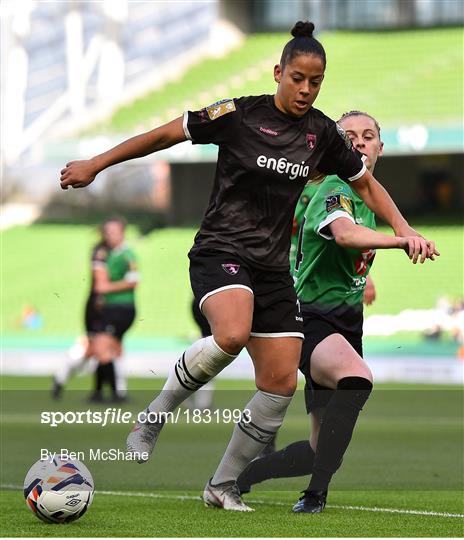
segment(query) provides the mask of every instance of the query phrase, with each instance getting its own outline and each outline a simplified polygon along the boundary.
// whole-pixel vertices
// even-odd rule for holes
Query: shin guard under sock
[[[283,478],[296,477],[310,475],[313,469],[313,464],[315,455],[308,440],[302,440],[291,444],[284,448],[252,461],[239,477],[238,484],[242,491],[247,490],[253,485],[272,478]]]
[[[360,377],[346,377],[339,381],[335,392],[328,404],[322,420],[314,462],[312,477],[308,489],[312,491],[326,491],[332,476],[336,471],[350,442],[359,413],[370,395],[372,388],[372,383],[367,379]]]

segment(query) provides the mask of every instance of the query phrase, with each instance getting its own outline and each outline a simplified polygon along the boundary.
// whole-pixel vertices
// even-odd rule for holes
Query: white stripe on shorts
[[[304,339],[304,334],[299,332],[285,332],[271,333],[267,333],[251,332],[250,335],[252,337],[270,338],[291,337],[297,337],[303,339]]]
[[[211,296],[222,291],[229,289],[239,288],[247,290],[254,294],[252,289],[247,286],[239,284],[234,284],[232,285],[224,286],[213,290],[208,293],[202,297],[199,303],[199,308],[201,312],[202,310],[202,306],[205,300]]]
[[[185,111],[183,115],[183,130],[185,135],[188,140],[193,141],[190,133],[188,127],[188,111]]]

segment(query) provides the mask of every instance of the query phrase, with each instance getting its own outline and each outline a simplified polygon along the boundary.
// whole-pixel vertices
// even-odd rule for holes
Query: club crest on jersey
[[[222,267],[225,272],[231,275],[235,275],[239,272],[240,266],[241,265],[237,264],[227,263],[228,264],[223,264],[221,265]]]
[[[307,133],[305,139],[308,150],[312,150],[315,148],[317,139],[316,135],[311,133]]]
[[[236,109],[234,101],[231,99],[225,99],[217,102],[205,108],[211,121],[214,120],[228,113],[235,111]]]

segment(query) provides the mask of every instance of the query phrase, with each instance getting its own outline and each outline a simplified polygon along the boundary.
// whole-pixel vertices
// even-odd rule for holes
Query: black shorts
[[[267,271],[251,267],[237,256],[214,250],[205,250],[190,256],[190,279],[193,292],[201,310],[204,301],[210,296],[223,290],[235,288],[240,288],[248,290],[254,295],[254,309],[251,336],[258,337],[296,337],[303,338],[302,323],[302,318],[293,283],[290,273],[285,271]]]
[[[310,362],[311,356],[316,346],[328,336],[337,333],[341,334],[350,344],[361,357],[363,357],[362,340],[362,329],[357,333],[346,332],[339,329],[328,321],[320,317],[304,315],[303,319],[304,333],[304,340],[301,355],[299,368],[305,377],[306,382],[305,387],[305,401],[308,414],[313,410],[320,407],[325,407],[335,391],[321,386],[311,379],[310,372]]]
[[[133,305],[117,304],[109,305],[103,306],[101,313],[101,317],[98,321],[96,326],[98,328],[96,333],[104,333],[109,334],[121,341],[125,333],[130,327],[134,321],[136,312]]]
[[[86,334],[90,337],[100,330],[100,326],[101,314],[101,308],[98,304],[96,295],[91,294],[88,299],[85,306],[84,320],[85,326]]]

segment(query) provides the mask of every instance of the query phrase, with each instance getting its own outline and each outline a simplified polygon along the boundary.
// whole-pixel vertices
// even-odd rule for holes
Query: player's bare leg
[[[166,413],[174,411],[181,403],[214,377],[235,359],[237,355],[246,344],[250,333],[253,314],[253,294],[246,288],[234,288],[221,291],[211,295],[204,301],[202,309],[209,322],[213,335],[198,340],[189,347],[178,361],[160,393],[149,405],[146,411],[145,421],[136,423],[127,440],[128,450],[148,457],[137,459],[141,463],[147,461],[153,450],[165,420]]]

